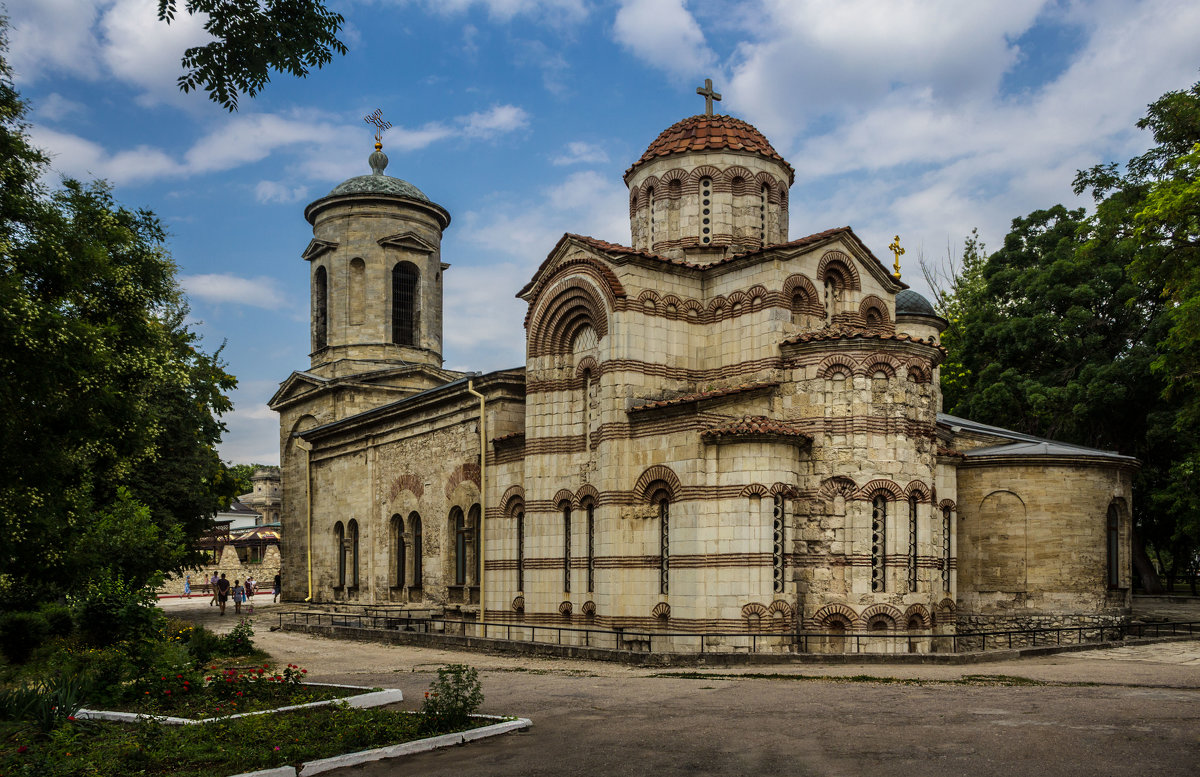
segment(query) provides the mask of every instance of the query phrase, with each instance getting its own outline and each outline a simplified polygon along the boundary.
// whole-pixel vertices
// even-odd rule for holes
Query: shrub
[[[252,640],[253,635],[252,620],[243,618],[233,627],[229,633],[220,638],[220,652],[226,656],[242,656],[250,653],[255,649]]]
[[[11,612],[0,615],[0,651],[12,664],[22,664],[26,662],[35,648],[44,640],[50,629],[46,619],[40,612]]]
[[[63,723],[74,720],[75,715],[83,705],[88,695],[89,684],[85,677],[69,674],[59,674],[35,686],[0,691],[0,718],[27,722],[43,734],[47,734]]]
[[[441,667],[436,671],[438,675],[426,693],[421,710],[423,728],[427,730],[452,730],[465,726],[470,715],[477,711],[484,699],[476,668],[464,665],[454,664]]]
[[[156,609],[154,592],[147,588],[133,588],[119,575],[102,575],[90,581],[83,592],[73,601],[76,622],[84,639],[93,645],[106,646],[123,639],[135,642],[159,639],[160,625],[164,616]]]
[[[46,620],[49,635],[53,637],[69,637],[74,630],[74,621],[70,607],[64,604],[46,602],[39,609],[40,613]]]
[[[194,626],[188,635],[187,648],[194,663],[200,665],[208,663],[212,657],[220,653],[222,646],[222,638],[206,628],[199,626]]]

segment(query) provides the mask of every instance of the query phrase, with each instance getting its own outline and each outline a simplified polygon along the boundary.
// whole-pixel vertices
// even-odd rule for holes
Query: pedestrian
[[[218,605],[218,595],[219,579],[218,575],[215,571],[209,580],[210,588],[212,593],[212,597],[210,601],[210,606]]]
[[[184,595],[187,599],[191,597],[191,591],[190,574],[185,574],[184,589]]]
[[[245,589],[239,580],[235,580],[232,591],[233,598],[235,609],[235,614],[241,614],[241,610],[242,604],[245,599]]]
[[[246,596],[248,600],[252,600],[256,592],[256,581],[252,575],[246,579],[245,585],[246,591]]]
[[[230,590],[230,584],[226,577],[225,573],[221,573],[214,587],[221,617],[225,614],[227,602]]]
[[[281,576],[278,572],[274,577],[273,584],[273,604],[277,601],[281,593]]]

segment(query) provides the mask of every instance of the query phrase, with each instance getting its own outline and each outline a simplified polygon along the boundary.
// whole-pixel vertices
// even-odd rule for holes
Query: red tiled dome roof
[[[779,161],[789,172],[789,184],[794,181],[794,170],[755,127],[737,118],[721,115],[697,115],[685,119],[664,130],[650,145],[645,152],[625,173],[626,180],[637,167],[658,158],[680,153],[709,150],[733,150],[757,154]]]

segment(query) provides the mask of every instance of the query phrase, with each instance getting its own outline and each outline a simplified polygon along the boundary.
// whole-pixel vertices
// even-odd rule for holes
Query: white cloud
[[[527,127],[529,120],[529,114],[519,106],[507,105],[494,105],[487,111],[473,113],[460,119],[463,134],[470,138],[491,138],[499,134],[513,131]]]
[[[300,201],[308,195],[308,186],[290,185],[276,181],[262,180],[255,186],[255,195],[258,202],[265,203],[278,203],[285,204]]]
[[[427,0],[426,4],[431,11],[444,14],[462,13],[475,6],[484,7],[492,19],[504,21],[508,21],[519,15],[529,16],[555,24],[576,24],[588,16],[588,9],[584,0]]]
[[[99,14],[99,8],[94,0],[9,0],[6,11],[10,18],[8,59],[19,83],[33,81],[51,72],[60,72],[91,80],[99,78],[100,46],[93,33],[92,29]]]
[[[559,166],[577,164],[600,164],[608,162],[609,158],[604,149],[597,145],[581,141],[568,142],[565,152],[553,158],[552,163]]]
[[[196,298],[215,304],[238,304],[274,310],[286,307],[286,299],[279,289],[279,281],[268,277],[244,278],[230,274],[198,274],[180,276],[179,280],[189,297]]]
[[[51,159],[53,171],[61,175],[82,178],[103,178],[117,184],[133,183],[180,174],[182,166],[161,150],[143,146],[111,154],[98,144],[73,134],[60,132],[36,125],[30,128],[29,135],[34,146],[45,150]]]
[[[203,94],[182,95],[175,81],[182,74],[181,57],[187,48],[206,44],[214,38],[202,28],[207,18],[204,14],[191,15],[185,12],[181,2],[179,11],[169,25],[157,19],[157,4],[155,0],[116,0],[103,14],[99,27],[102,34],[102,57],[112,75],[143,90],[141,101],[147,105],[160,102],[206,104],[207,96]]]
[[[616,15],[613,28],[616,41],[643,60],[677,78],[702,74],[713,69],[716,57],[706,42],[704,34],[696,20],[687,9],[684,0],[623,0]]]
[[[74,115],[83,114],[87,112],[86,106],[79,102],[68,99],[55,92],[36,101],[33,106],[33,115],[51,121],[60,121]]]

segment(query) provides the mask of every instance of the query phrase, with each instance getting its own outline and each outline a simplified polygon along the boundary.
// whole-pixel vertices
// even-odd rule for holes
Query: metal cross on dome
[[[894,278],[898,279],[901,277],[900,258],[905,252],[905,249],[900,246],[899,241],[899,237],[897,234],[892,242],[888,247],[894,254],[895,258],[894,273],[893,272]]]
[[[713,91],[711,78],[706,78],[704,87],[696,90],[697,94],[704,96],[706,100],[706,115],[713,116],[713,101],[721,101],[722,95]]]
[[[381,109],[377,109],[373,112],[363,118],[364,122],[372,125],[376,127],[375,139],[377,143],[382,141],[382,133],[393,126],[391,123],[383,119]]]

